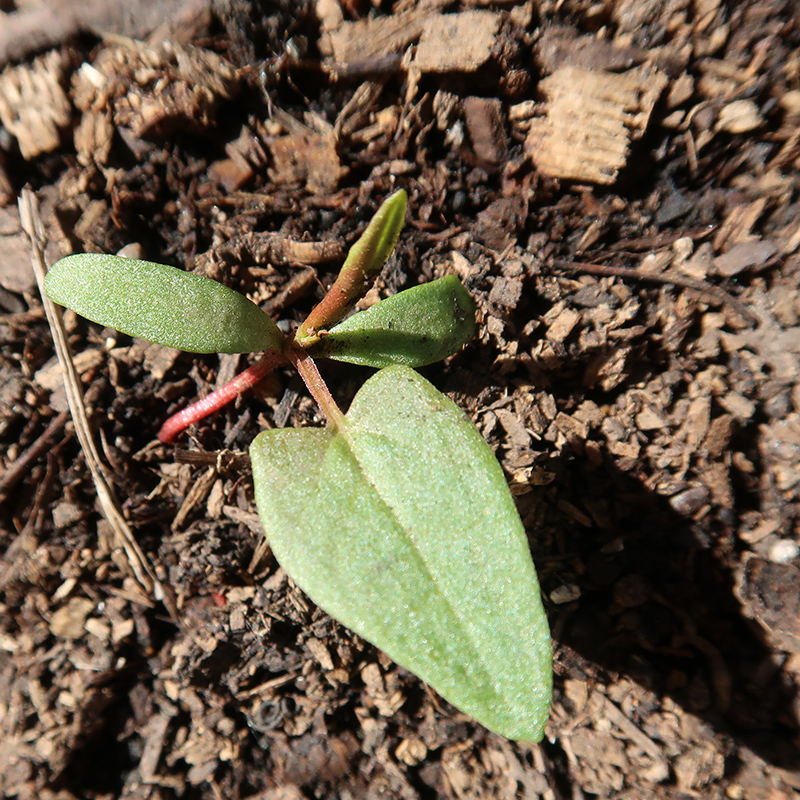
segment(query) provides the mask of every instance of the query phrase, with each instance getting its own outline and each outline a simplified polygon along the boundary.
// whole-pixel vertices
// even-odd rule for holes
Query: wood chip
[[[55,150],[60,144],[60,132],[70,121],[71,107],[63,87],[63,59],[59,51],[51,51],[45,55],[38,57],[30,65],[26,64],[14,67],[6,67],[0,74],[0,122],[16,138],[23,158],[30,160],[41,154]]]
[[[726,253],[714,259],[713,266],[717,274],[729,277],[735,276],[748,269],[760,267],[778,252],[778,246],[772,240],[759,240],[753,241],[741,242],[735,245]]]
[[[554,604],[559,605],[565,604],[577,600],[581,597],[580,587],[575,584],[566,584],[558,587],[550,593],[550,599]]]
[[[548,176],[608,185],[616,180],[619,170],[625,166],[632,134],[640,135],[647,126],[652,109],[668,80],[663,74],[636,68],[620,74],[567,66],[558,70],[539,85],[546,99],[546,116],[532,119],[524,148],[539,170]]]
[[[313,637],[306,641],[306,646],[323,669],[329,671],[334,669],[334,663],[328,649],[321,640]]]
[[[793,653],[800,653],[800,570],[794,564],[778,564],[761,558],[753,557],[747,560],[737,574],[736,593],[743,604],[747,616],[756,619],[771,636],[779,647]]]
[[[502,104],[498,98],[466,97],[463,104],[465,120],[475,154],[479,161],[491,168],[501,165],[507,159],[507,141],[502,119]]]
[[[388,16],[372,17],[352,22],[343,22],[339,28],[322,37],[320,47],[324,55],[333,57],[334,61],[344,64],[362,62],[368,59],[378,59],[401,51],[420,36],[426,19],[435,13],[436,6],[444,3],[425,3],[415,8]]]
[[[637,425],[640,430],[658,430],[667,426],[668,422],[658,410],[652,406],[646,405],[636,417],[636,421]]]
[[[75,597],[70,600],[53,614],[50,621],[50,631],[55,636],[66,639],[76,639],[83,635],[85,622],[95,606],[95,602],[87,598]]]
[[[521,423],[517,414],[513,413],[507,409],[499,408],[495,412],[496,416],[507,433],[510,444],[519,447],[525,447],[530,445],[531,438],[530,434]]]
[[[728,104],[721,109],[716,122],[716,129],[733,134],[739,134],[746,133],[760,127],[764,124],[764,120],[756,104],[751,100],[738,100]]]
[[[422,33],[413,64],[422,72],[462,72],[473,73],[489,61],[499,28],[501,17],[499,13],[482,10],[471,10],[458,13],[432,16],[424,21]]]
[[[734,415],[730,414],[723,414],[712,420],[703,444],[703,448],[707,450],[710,458],[718,458],[727,450],[734,430],[735,424]]]
[[[700,478],[710,491],[711,501],[722,508],[733,508],[735,504],[734,495],[728,466],[722,462],[713,462],[704,465],[699,471]]]
[[[415,766],[425,760],[428,750],[424,742],[416,738],[410,738],[408,739],[403,739],[395,750],[395,755],[398,760],[410,766]]]
[[[76,145],[81,163],[103,165],[109,156],[113,126],[127,129],[136,140],[145,137],[163,137],[182,129],[206,130],[213,125],[220,100],[232,98],[238,87],[239,79],[232,65],[212,51],[173,42],[157,47],[127,39],[118,39],[102,50],[97,58],[77,72],[73,96],[75,105],[85,114],[76,134]]]
[[[558,316],[548,329],[546,335],[549,340],[557,342],[564,342],[582,318],[579,312],[570,308],[565,308]]]
[[[756,406],[754,402],[738,392],[729,392],[719,399],[721,405],[736,418],[742,420],[747,420],[753,417],[756,410]]]
[[[515,308],[522,294],[522,290],[523,286],[522,281],[503,277],[498,277],[495,281],[490,292],[489,297],[490,302],[509,308]]]
[[[276,184],[305,184],[309,191],[316,194],[326,195],[336,190],[339,182],[345,171],[342,167],[337,150],[337,144],[332,132],[326,134],[309,131],[300,133],[291,133],[285,136],[271,138],[266,142],[272,157],[272,165],[268,172],[270,177]]]
[[[568,440],[573,442],[576,440],[583,441],[588,438],[588,427],[586,423],[574,416],[559,411],[555,419],[555,423],[559,430],[566,436]]]
[[[55,356],[34,374],[34,382],[43,389],[47,391],[54,391],[63,385],[64,377],[64,370]],[[95,348],[81,351],[75,356],[73,361],[75,368],[79,375],[83,375],[90,371],[98,368],[105,360],[105,354],[100,350]]]

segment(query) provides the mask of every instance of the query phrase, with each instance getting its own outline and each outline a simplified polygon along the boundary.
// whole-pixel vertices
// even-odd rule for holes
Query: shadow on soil
[[[549,614],[555,642],[557,675],[590,679],[597,668],[631,678],[661,698],[668,697],[709,724],[716,731],[752,749],[767,762],[786,768],[800,765],[795,692],[782,681],[781,654],[767,644],[757,623],[745,618],[735,593],[733,569],[725,563],[725,549],[733,531],[723,528],[709,534],[707,525],[700,527],[678,515],[666,501],[606,465],[586,474],[574,461],[557,493],[580,475],[580,486],[569,487],[571,495],[599,503],[609,525],[604,529],[571,526],[558,545],[586,569],[577,579],[582,594],[577,602],[560,607],[550,605]],[[545,595],[558,585],[557,573],[549,569],[545,558],[541,571]]]

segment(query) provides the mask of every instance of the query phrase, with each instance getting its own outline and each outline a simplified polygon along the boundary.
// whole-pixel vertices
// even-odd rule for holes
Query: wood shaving
[[[635,69],[619,74],[569,66],[560,68],[539,85],[546,100],[545,116],[531,119],[525,145],[526,151],[538,169],[548,176],[601,184],[612,184],[627,161],[631,139],[640,137],[647,126],[652,109],[668,80],[661,73]]]

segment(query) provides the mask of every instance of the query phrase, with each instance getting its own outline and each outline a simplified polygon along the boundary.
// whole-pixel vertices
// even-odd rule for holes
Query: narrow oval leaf
[[[474,301],[456,276],[451,275],[398,293],[345,320],[317,341],[308,351],[311,355],[379,368],[397,364],[413,367],[423,366],[443,359],[453,354],[474,337],[477,331]]]
[[[551,697],[551,649],[547,623],[526,536],[499,464],[474,426],[456,406],[414,371],[397,365],[378,372],[361,388],[340,428],[265,431],[250,446],[257,504],[273,551],[285,570],[322,608],[434,687],[442,696],[492,730],[512,739],[537,741],[542,737]]]
[[[61,259],[47,272],[45,290],[50,299],[99,324],[114,328],[126,334],[185,351],[201,353],[239,353],[281,349],[285,340],[271,318],[243,295],[213,280],[166,265],[104,254],[75,254]]]

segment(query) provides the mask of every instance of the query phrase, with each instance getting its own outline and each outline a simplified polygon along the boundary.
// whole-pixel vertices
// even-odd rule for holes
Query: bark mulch
[[[800,16],[792,0],[396,1],[133,0],[128,4],[51,2],[0,6],[0,796],[48,800],[211,798],[274,800],[379,798],[732,798],[783,800],[800,796],[800,546]],[[298,380],[283,371],[167,448],[154,440],[163,419],[247,366],[249,356],[195,356],[130,339],[66,313],[65,322],[98,459],[81,446],[38,292],[16,201],[26,185],[40,199],[49,261],[75,251],[124,252],[209,275],[247,293],[279,320],[300,321],[333,278],[344,254],[380,201],[398,186],[408,190],[411,211],[396,254],[366,301],[454,272],[468,286],[480,308],[480,336],[459,354],[422,371],[466,410],[499,456],[529,534],[554,638],[556,689],[551,718],[542,744],[513,743],[488,733],[315,607],[275,564],[255,511],[246,447],[260,428],[323,424]],[[324,364],[325,377],[344,406],[370,371]],[[98,476],[106,478],[123,511],[114,518]]]

